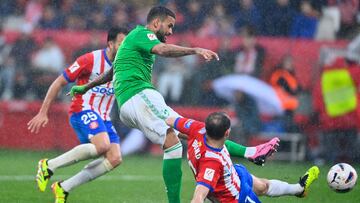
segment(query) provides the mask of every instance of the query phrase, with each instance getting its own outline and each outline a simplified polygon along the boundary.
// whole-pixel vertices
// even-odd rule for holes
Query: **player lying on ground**
[[[209,115],[206,119],[205,123],[185,118],[177,117],[173,117],[166,119],[167,124],[184,134],[188,135],[188,149],[187,153],[190,167],[194,174],[197,184],[192,201],[194,203],[203,202],[207,198],[215,202],[234,203],[243,203],[248,202],[255,203],[260,202],[257,196],[264,195],[274,197],[288,195],[294,195],[300,197],[304,197],[307,193],[311,184],[318,178],[319,172],[319,168],[315,166],[311,167],[300,179],[298,183],[292,184],[277,180],[271,180],[260,178],[250,174],[244,166],[240,164],[233,165],[227,147],[224,145],[230,133],[230,118],[224,113],[220,112],[216,112]]]
[[[90,163],[82,170],[77,174],[66,180],[52,184],[52,188],[56,199],[56,203],[60,203],[65,202],[69,192],[76,187],[92,180],[104,174],[118,166],[122,160],[120,150],[120,139],[110,121],[110,111],[114,102],[114,94],[112,80],[106,84],[93,89],[86,94],[74,96],[70,109],[70,123],[76,133],[81,144],[61,155],[52,159],[43,159],[39,161],[36,179],[39,190],[44,192],[50,178],[58,168],[74,164],[79,161],[99,157],[99,158]],[[48,123],[48,111],[52,102],[53,102],[63,87],[69,83],[75,81],[79,85],[86,83],[105,71],[112,69],[112,62],[119,46],[128,32],[126,28],[111,28],[108,33],[107,48],[102,50],[98,50],[82,55],[55,80],[50,87],[39,112],[28,124],[28,129],[36,133]]]

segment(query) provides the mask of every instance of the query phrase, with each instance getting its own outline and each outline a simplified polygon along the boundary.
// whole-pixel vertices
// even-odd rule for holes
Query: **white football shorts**
[[[165,123],[165,119],[169,117],[180,117],[180,115],[171,108],[167,106],[162,95],[154,89],[145,89],[140,92],[131,98],[122,105],[119,111],[121,121],[127,126],[132,128],[136,128],[142,131],[145,135],[148,138],[154,143],[163,145],[166,137],[166,133],[169,128],[169,126]]]

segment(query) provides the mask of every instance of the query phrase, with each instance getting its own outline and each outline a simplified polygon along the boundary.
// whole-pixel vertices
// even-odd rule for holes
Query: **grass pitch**
[[[166,198],[164,190],[164,185],[161,174],[162,168],[162,158],[149,156],[132,156],[124,158],[123,164],[115,170],[100,178],[73,190],[70,194],[68,200],[69,203],[98,203],[157,203],[166,202]],[[53,198],[50,187],[43,193],[39,192],[36,187],[35,178],[37,163],[39,159],[46,157],[52,158],[61,152],[37,152],[4,150],[0,150],[0,203],[46,203],[53,202]],[[360,202],[360,188],[359,184],[349,193],[341,194],[331,191],[328,187],[326,181],[326,175],[330,165],[320,167],[320,178],[312,186],[309,195],[305,198],[287,197],[273,198],[261,197],[262,202],[287,203],[291,202],[324,203],[356,203]],[[244,160],[241,160],[254,175],[271,179],[278,179],[290,182],[297,182],[299,177],[311,166],[311,163],[298,163],[292,164],[284,162],[278,162],[270,161],[263,167],[256,166]],[[183,177],[182,202],[190,202],[195,184],[193,177],[185,159],[183,162]],[[52,178],[50,184],[55,180],[66,179],[81,169],[87,162],[85,161],[70,167],[58,169]],[[360,173],[360,165],[355,165],[357,172]]]

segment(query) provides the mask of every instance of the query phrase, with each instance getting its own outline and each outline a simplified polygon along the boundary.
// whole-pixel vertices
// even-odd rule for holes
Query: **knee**
[[[112,166],[114,168],[120,165],[122,162],[123,161],[121,155],[119,154],[114,155],[114,154],[112,155],[107,157],[108,160]]]
[[[253,190],[256,194],[260,196],[265,195],[266,195],[269,189],[269,181],[265,179],[263,179],[255,178],[253,185]]]
[[[96,144],[97,153],[100,155],[105,153],[109,151],[110,149],[110,145],[111,147],[110,143],[103,142],[103,143]]]
[[[269,187],[269,182],[267,181],[261,181],[258,187],[258,194],[261,195],[266,195],[268,191]]]

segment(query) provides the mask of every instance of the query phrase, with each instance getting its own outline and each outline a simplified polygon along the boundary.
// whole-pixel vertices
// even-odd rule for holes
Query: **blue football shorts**
[[[105,121],[94,111],[90,110],[86,110],[77,113],[73,113],[70,118],[70,123],[73,128],[75,131],[79,140],[82,144],[86,143],[90,143],[90,139],[97,134],[103,132],[107,132],[109,136],[110,142],[111,143],[115,143],[120,144],[120,137],[118,136],[116,131],[111,122],[112,121]]]
[[[237,172],[241,182],[239,199],[239,203],[261,203],[257,196],[253,191],[252,188],[253,184],[253,180],[251,175],[246,168],[246,167],[240,164],[236,164],[234,165],[236,172]]]

